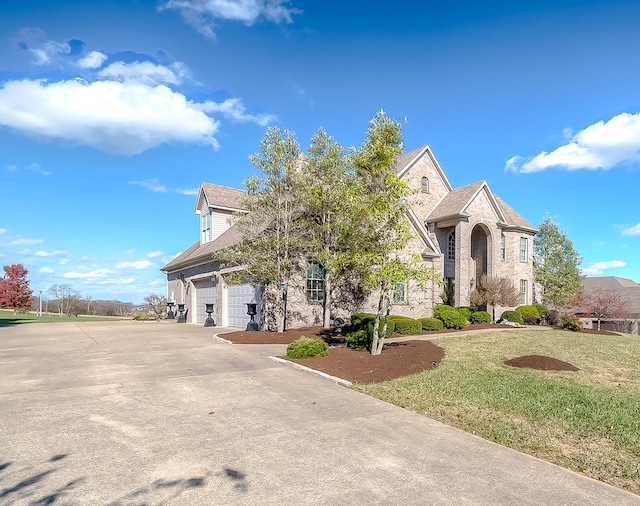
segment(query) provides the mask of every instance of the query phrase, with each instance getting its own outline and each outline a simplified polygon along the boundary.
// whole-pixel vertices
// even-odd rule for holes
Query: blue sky
[[[195,194],[201,181],[240,188],[253,169],[248,162],[269,124],[295,131],[304,150],[320,125],[346,147],[362,143],[369,118],[380,109],[403,122],[407,151],[428,143],[455,187],[486,179],[492,190],[536,226],[549,214],[575,243],[586,275],[615,275],[640,281],[640,207],[637,200],[640,177],[640,3],[633,1],[358,2],[295,0],[139,0],[117,1],[27,0],[0,6],[0,265],[24,263],[35,292],[57,284],[69,284],[83,296],[140,302],[147,293],[166,293],[161,266],[199,239],[199,221],[194,214]]]

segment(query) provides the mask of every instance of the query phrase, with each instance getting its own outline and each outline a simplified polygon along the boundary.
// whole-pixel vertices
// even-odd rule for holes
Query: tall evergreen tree
[[[564,309],[572,298],[582,292],[583,288],[582,281],[583,277],[579,268],[582,258],[575,249],[573,243],[550,217],[546,216],[544,220],[539,226],[539,231],[534,238],[534,268],[535,282],[541,285],[543,302],[556,309]]]

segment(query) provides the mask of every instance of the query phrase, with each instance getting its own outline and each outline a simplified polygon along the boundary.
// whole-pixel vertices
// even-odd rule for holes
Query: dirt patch
[[[506,361],[504,363],[509,366],[521,368],[529,368],[539,370],[572,371],[577,371],[581,370],[572,364],[547,356],[531,355],[514,358]]]

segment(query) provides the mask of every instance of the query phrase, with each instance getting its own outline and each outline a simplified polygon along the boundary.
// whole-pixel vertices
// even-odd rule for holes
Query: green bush
[[[417,320],[421,323],[422,330],[429,331],[437,331],[441,330],[444,326],[442,321],[436,318],[421,318]]]
[[[576,332],[582,329],[581,324],[579,320],[576,316],[565,314],[560,319],[560,325],[562,329]]]
[[[319,338],[309,338],[302,336],[288,345],[286,351],[286,356],[289,358],[298,359],[328,356],[328,344]]]
[[[522,315],[523,322],[527,324],[532,325],[539,324],[541,316],[537,307],[533,305],[524,305],[516,308],[516,311]]]
[[[488,324],[492,322],[492,317],[488,312],[484,311],[477,311],[472,314],[469,319],[470,323],[475,324]]]
[[[474,312],[472,308],[468,306],[461,306],[456,308],[456,310],[460,312],[465,319],[465,320],[469,321],[471,316]]]
[[[445,328],[461,329],[465,327],[468,323],[465,317],[457,309],[447,305],[439,305],[434,308],[434,317],[442,321]]]
[[[373,331],[376,315],[368,313],[356,313],[351,316],[351,322],[346,337],[346,343],[348,347],[356,349],[366,348],[370,350],[373,339]],[[385,336],[390,338],[395,330],[395,324],[390,315]],[[382,328],[383,321],[379,322]]]
[[[504,320],[516,323],[523,324],[524,324],[524,322],[521,314],[517,311],[515,311],[507,310],[502,313],[500,320]]]
[[[401,316],[389,316],[389,322],[393,322],[394,326],[394,332],[404,335],[416,335],[421,333],[422,329],[422,324],[417,320],[412,318]]]
[[[538,310],[538,314],[540,318],[542,318],[548,310],[548,308],[546,305],[540,304],[534,304],[533,306]]]
[[[152,319],[146,316],[136,315],[138,316],[134,316],[133,319],[135,321],[149,321]]]
[[[365,349],[370,350],[371,348],[372,340],[369,334],[364,330],[358,330],[351,332],[347,333],[345,340],[347,347],[354,349]]]

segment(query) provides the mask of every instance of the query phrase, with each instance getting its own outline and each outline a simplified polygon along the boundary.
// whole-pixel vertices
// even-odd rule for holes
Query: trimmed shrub
[[[490,324],[492,321],[492,317],[488,312],[484,311],[477,311],[472,314],[469,319],[470,323],[475,324]]]
[[[461,329],[465,327],[468,323],[465,317],[457,309],[447,305],[439,305],[434,308],[434,317],[442,321],[445,328]]]
[[[562,329],[576,332],[582,329],[579,319],[576,316],[565,314],[560,319],[560,325]]]
[[[319,338],[309,338],[302,336],[289,344],[286,350],[286,356],[289,358],[298,359],[328,356],[328,344]]]
[[[442,321],[436,318],[421,318],[417,320],[421,323],[422,330],[429,331],[437,331],[442,330],[444,326]]]
[[[500,320],[504,320],[516,323],[523,324],[524,324],[524,322],[521,314],[517,311],[515,311],[507,310],[502,313]]]
[[[369,334],[364,330],[358,330],[348,333],[347,334],[345,340],[346,346],[353,349],[365,349],[370,350],[371,348],[372,340]]]
[[[541,316],[539,312],[538,308],[532,305],[524,305],[516,308],[516,311],[522,315],[523,321],[525,323],[531,325],[539,324]]]
[[[540,318],[542,318],[548,310],[548,308],[546,305],[540,304],[533,304],[534,307],[538,310],[538,314]]]
[[[351,324],[346,335],[346,342],[347,346],[355,349],[359,349],[363,348],[370,349],[373,338],[373,331],[376,315],[368,313],[356,313],[351,316]],[[395,324],[390,315],[385,336],[390,338],[395,330]],[[381,331],[383,322],[381,320]]]
[[[554,327],[559,325],[560,323],[560,313],[556,310],[552,309],[545,311],[544,317],[547,324]]]
[[[133,319],[135,321],[149,321],[152,319],[146,316],[142,316],[138,315],[136,316],[134,316]]]
[[[467,306],[461,306],[456,308],[462,315],[465,319],[465,320],[469,321],[471,316],[474,312],[472,308]]]
[[[393,322],[394,326],[394,332],[404,335],[416,335],[421,333],[422,329],[422,324],[417,320],[412,318],[401,316],[389,316],[389,323]]]

